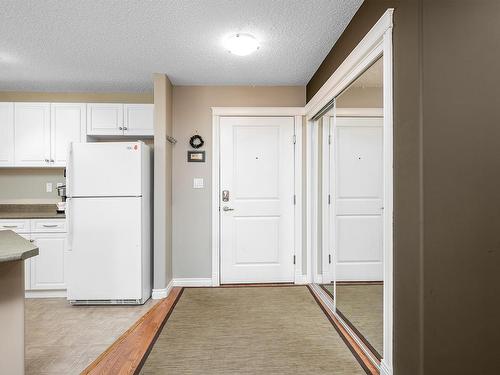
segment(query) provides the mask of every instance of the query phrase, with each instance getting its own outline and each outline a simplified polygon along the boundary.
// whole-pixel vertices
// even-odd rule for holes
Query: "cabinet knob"
[[[123,127],[119,127],[119,130],[123,130]]]
[[[125,127],[122,129],[126,130],[129,128]]]
[[[54,163],[54,159],[50,159],[50,162]]]
[[[45,162],[48,163],[49,161],[49,159],[45,159]]]

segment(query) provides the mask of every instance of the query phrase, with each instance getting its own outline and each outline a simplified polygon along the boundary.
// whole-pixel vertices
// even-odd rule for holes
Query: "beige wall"
[[[63,173],[63,169],[59,168],[34,169],[30,168],[0,168],[0,203],[51,203],[61,201],[57,195],[56,184],[60,182],[64,184],[65,180]],[[46,193],[46,183],[50,181],[53,185],[53,193]]]
[[[0,102],[91,102],[100,103],[98,102],[109,103],[153,103],[153,93],[127,93],[123,92],[113,93],[101,93],[79,92],[5,92],[0,92]]]
[[[305,87],[300,86],[290,87],[282,87],[194,86],[174,87],[173,94],[173,135],[179,142],[174,146],[173,163],[173,258],[174,278],[211,278],[211,192],[212,106],[303,106],[305,102]],[[191,149],[188,142],[190,137],[197,131],[205,139],[205,145],[202,149],[206,151],[207,159],[205,163],[187,163],[187,151]],[[192,189],[193,177],[199,177],[204,179],[205,189]]]
[[[383,87],[365,87],[367,88],[359,87],[351,87],[340,95],[337,99],[336,106],[338,108],[383,108]]]
[[[153,242],[154,246],[153,279],[153,288],[159,291],[166,289],[172,277],[172,155],[172,145],[168,142],[166,137],[172,134],[172,99],[173,89],[169,78],[164,74],[153,74],[154,84],[154,147],[155,151],[154,156],[154,238]]]

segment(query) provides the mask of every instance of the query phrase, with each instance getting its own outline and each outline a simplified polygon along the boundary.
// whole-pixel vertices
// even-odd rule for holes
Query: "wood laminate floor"
[[[66,299],[59,298],[55,299],[27,299],[25,306],[25,367],[27,375],[34,374],[40,375],[57,374],[78,374],[83,370],[104,351],[123,333],[154,305],[156,301],[149,300],[144,306],[70,306]]]

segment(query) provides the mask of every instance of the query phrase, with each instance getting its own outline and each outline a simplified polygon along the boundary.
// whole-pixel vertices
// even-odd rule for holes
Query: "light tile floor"
[[[157,302],[150,299],[144,306],[71,306],[66,299],[56,298],[54,299],[26,299],[25,310],[25,367],[27,375],[34,374],[40,375],[57,374],[78,374],[83,370]]]

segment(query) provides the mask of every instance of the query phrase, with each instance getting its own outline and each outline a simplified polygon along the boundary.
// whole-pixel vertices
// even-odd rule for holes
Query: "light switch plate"
[[[46,183],[46,191],[47,193],[51,193],[53,191],[53,187],[52,183]]]
[[[204,179],[202,178],[194,178],[193,181],[193,188],[196,189],[200,189],[204,188]]]

